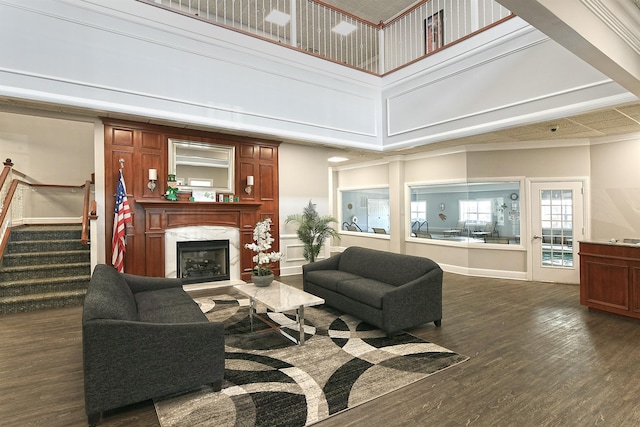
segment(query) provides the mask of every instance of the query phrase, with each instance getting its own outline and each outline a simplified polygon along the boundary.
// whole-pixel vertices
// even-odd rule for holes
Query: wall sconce
[[[157,175],[157,169],[149,169],[148,172],[148,177],[149,181],[147,185],[147,186],[152,192],[154,191],[156,187]]]
[[[247,186],[245,187],[245,191],[247,194],[251,194],[252,190],[252,186],[254,185],[254,176],[249,175],[246,180],[247,182]]]

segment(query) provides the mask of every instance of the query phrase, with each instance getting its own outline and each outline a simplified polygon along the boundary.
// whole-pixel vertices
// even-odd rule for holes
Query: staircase
[[[81,225],[26,225],[12,228],[9,241],[0,266],[0,314],[5,314],[74,306],[78,306],[82,304],[91,275],[90,252],[89,245],[81,245]]]

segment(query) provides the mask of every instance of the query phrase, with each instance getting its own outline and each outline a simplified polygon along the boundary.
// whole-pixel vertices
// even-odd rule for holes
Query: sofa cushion
[[[206,322],[207,318],[202,312],[199,307],[187,293],[181,288],[169,288],[143,292],[135,294],[135,298],[138,308],[139,320],[144,322],[159,323],[183,323]]]
[[[351,273],[361,277],[373,279],[396,286],[399,286],[416,279],[424,275],[438,266],[435,262],[427,258],[402,254],[399,254],[359,247],[349,247],[340,255],[339,270]]]
[[[378,309],[382,309],[383,297],[388,291],[395,289],[395,286],[384,283],[376,280],[364,278],[356,278],[358,279],[345,280],[338,282],[336,288],[337,292],[345,296],[362,303]]]
[[[136,304],[133,294],[123,276],[110,266],[100,264],[95,267],[85,298],[83,316],[83,320],[100,319],[138,320]]]
[[[347,280],[358,279],[359,276],[344,271],[336,270],[316,270],[314,271],[310,271],[306,273],[306,280],[318,286],[331,290],[335,292],[338,282]]]

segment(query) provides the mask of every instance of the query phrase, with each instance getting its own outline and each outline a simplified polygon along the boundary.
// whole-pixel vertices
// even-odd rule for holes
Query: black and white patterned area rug
[[[311,424],[425,378],[430,375],[465,361],[467,357],[405,333],[389,338],[381,331],[350,316],[339,313],[324,305],[305,309],[305,346],[298,346],[257,320],[255,327],[264,329],[251,334],[248,313],[248,301],[233,295],[223,295],[210,298],[195,298],[210,321],[224,321],[226,343],[225,378],[220,393],[205,386],[199,390],[154,402],[161,427],[190,426],[303,426]],[[271,320],[280,324],[290,323],[293,319],[280,313],[269,313]]]

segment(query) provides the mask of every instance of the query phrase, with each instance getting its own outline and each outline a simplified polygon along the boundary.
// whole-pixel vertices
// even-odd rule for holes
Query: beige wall
[[[316,208],[320,215],[329,215],[329,177],[327,157],[327,150],[322,148],[284,143],[279,146],[279,183],[280,205],[280,217],[283,223],[281,229],[283,234],[295,233],[296,228],[290,224],[285,226],[284,221],[288,215],[302,213],[303,208],[311,201],[316,204]]]
[[[90,178],[94,170],[94,123],[92,122],[0,112],[0,155],[3,159],[10,158],[14,164],[14,170],[25,175],[27,182],[63,185],[81,185]],[[55,218],[67,218],[72,219],[81,217],[83,202],[82,191],[75,189],[51,189],[40,188],[24,192],[25,208],[24,216],[46,219]]]
[[[82,184],[94,170],[93,163],[93,122],[60,119],[29,115],[0,112],[0,155],[2,159],[11,158],[15,169],[27,175],[32,182],[72,185]]]
[[[389,184],[389,167],[387,162],[382,163],[368,164],[363,167],[346,168],[341,170],[337,177],[338,179],[334,181],[333,185],[340,189],[363,188],[371,188],[382,187],[386,188]]]
[[[588,176],[590,168],[589,163],[590,153],[588,143],[584,142],[572,147],[549,147],[534,149],[522,149],[470,152],[467,158],[467,173],[469,178],[502,177],[515,177],[519,176],[531,178],[551,177],[551,178]]]
[[[591,147],[591,189],[590,196],[592,240],[608,239],[640,238],[640,134],[620,142],[598,144]]]
[[[447,182],[454,181],[459,182],[466,179],[467,157],[467,153],[462,152],[444,155],[438,155],[413,159],[405,162],[405,179],[407,183],[417,184],[422,183]]]
[[[308,263],[303,257],[302,244],[296,236],[297,227],[293,224],[283,224],[288,215],[301,213],[310,200],[315,204],[318,213],[322,216],[331,214],[329,206],[331,205],[329,197],[329,177],[327,149],[320,147],[315,147],[283,143],[279,149],[279,184],[281,229],[280,242],[280,247],[284,257],[280,264],[282,275],[295,274],[301,273],[301,265]],[[328,257],[330,253],[331,244],[328,242],[321,253],[319,258]]]

